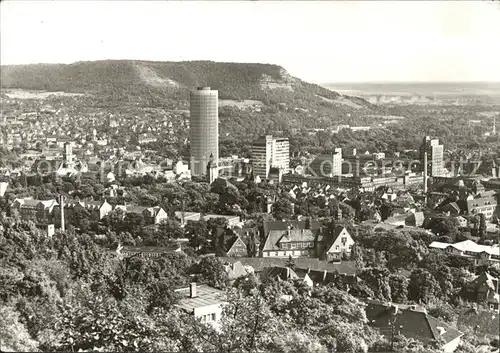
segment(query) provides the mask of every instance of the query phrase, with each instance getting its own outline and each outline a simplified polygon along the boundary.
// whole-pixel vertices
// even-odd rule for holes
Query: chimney
[[[424,187],[424,191],[425,195],[427,193],[428,173],[428,163],[427,152],[424,152]]]
[[[60,219],[61,224],[60,226],[61,232],[64,232],[65,230],[65,225],[64,208],[64,199],[63,195],[60,195],[60,213],[61,221]]]
[[[191,283],[190,284],[190,298],[194,298],[197,297],[197,293],[196,291],[197,287],[195,282]]]
[[[441,326],[438,326],[436,327],[439,332],[440,336],[441,336],[447,332],[445,328]]]

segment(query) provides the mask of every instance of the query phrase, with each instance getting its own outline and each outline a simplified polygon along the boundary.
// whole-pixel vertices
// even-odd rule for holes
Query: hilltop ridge
[[[308,98],[319,102],[323,101],[321,97],[336,101],[341,95],[324,87],[306,82],[292,76],[281,66],[269,64],[241,63],[228,63],[207,61],[163,62],[128,60],[79,61],[72,64],[50,64],[10,65],[1,67],[1,87],[31,90],[60,91],[78,93],[113,95],[117,99],[155,95],[162,97],[178,96],[179,92],[198,86],[208,86],[219,90],[220,99],[284,100]],[[366,108],[374,107],[361,98],[349,97],[353,102]],[[341,101],[337,105],[345,105]]]

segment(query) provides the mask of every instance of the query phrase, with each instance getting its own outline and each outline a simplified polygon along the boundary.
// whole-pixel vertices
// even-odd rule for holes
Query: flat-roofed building
[[[423,142],[420,148],[420,159],[423,167],[424,159],[424,153],[427,152],[428,175],[433,177],[438,176],[444,176],[448,173],[444,166],[444,145],[440,144],[439,139],[433,139],[427,135],[423,140]]]
[[[224,291],[205,285],[198,285],[195,283],[191,283],[189,287],[177,289],[175,290],[175,294],[180,298],[176,306],[188,313],[194,315],[195,318],[199,318],[203,323],[216,324],[220,321],[222,314],[223,306],[226,302],[226,295]]]
[[[290,160],[289,151],[289,142],[288,138],[274,137],[271,135],[267,135],[260,138],[253,143],[252,148],[252,164],[254,177],[260,176],[259,177],[267,180],[271,168],[275,168],[279,169],[281,174],[287,174],[289,171]]]

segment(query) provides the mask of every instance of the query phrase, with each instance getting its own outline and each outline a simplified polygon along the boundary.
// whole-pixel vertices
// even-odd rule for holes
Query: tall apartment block
[[[194,176],[201,176],[206,174],[209,157],[213,155],[213,162],[218,166],[219,152],[218,140],[219,136],[218,101],[218,91],[209,89],[211,87],[200,87],[196,90],[190,92],[190,134],[191,174]]]
[[[420,158],[422,165],[422,170],[424,170],[423,163],[424,165],[424,153],[427,152],[427,168],[429,176],[445,176],[447,173],[444,163],[444,146],[439,143],[439,139],[433,139],[427,136],[423,140],[423,142],[420,148]]]
[[[259,176],[260,178],[267,179],[271,168],[278,168],[283,175],[289,172],[290,159],[289,154],[289,142],[288,138],[274,138],[270,134],[255,141],[252,146],[252,164],[254,177]]]

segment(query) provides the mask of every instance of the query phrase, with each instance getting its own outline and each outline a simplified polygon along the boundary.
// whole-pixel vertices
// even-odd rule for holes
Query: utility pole
[[[391,331],[391,351],[394,351],[394,347],[395,339],[396,335],[399,335],[399,330],[396,333],[396,317],[394,317],[394,319],[389,323]],[[400,325],[398,328],[398,329],[400,329],[404,326]]]

